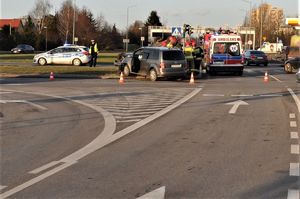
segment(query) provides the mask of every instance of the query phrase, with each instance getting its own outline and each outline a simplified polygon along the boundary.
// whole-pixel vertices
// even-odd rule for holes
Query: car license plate
[[[179,68],[183,65],[179,64],[175,64],[177,65],[171,65],[172,68]]]
[[[257,59],[263,59],[263,57],[257,57]]]
[[[213,62],[213,64],[220,65],[224,65],[224,62],[220,61],[218,62]]]

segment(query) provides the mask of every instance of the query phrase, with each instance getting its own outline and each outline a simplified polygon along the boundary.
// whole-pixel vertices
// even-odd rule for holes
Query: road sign
[[[123,39],[123,43],[129,43],[131,41],[128,39]]]
[[[248,43],[248,45],[252,45],[253,44],[252,40],[249,40]]]
[[[180,27],[172,27],[172,36],[181,36],[182,34],[182,28]]]
[[[74,41],[77,42],[78,42],[78,37],[74,37]]]
[[[145,37],[141,37],[141,41],[145,41]]]
[[[266,41],[266,36],[265,37],[264,35],[263,40]]]

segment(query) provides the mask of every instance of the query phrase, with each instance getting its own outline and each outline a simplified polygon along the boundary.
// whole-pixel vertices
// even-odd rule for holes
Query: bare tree
[[[66,42],[70,39],[72,30],[72,22],[74,10],[74,8],[71,0],[68,0],[64,1],[61,8],[57,14],[58,22],[58,30],[60,35],[64,38],[65,42]]]
[[[45,24],[45,19],[47,15],[49,15],[51,8],[52,10],[52,5],[49,0],[36,0],[35,5],[30,14],[33,19],[36,20],[37,28],[39,34],[41,34]]]

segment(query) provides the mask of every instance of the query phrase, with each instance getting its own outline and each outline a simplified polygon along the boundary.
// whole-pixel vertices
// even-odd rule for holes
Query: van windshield
[[[240,46],[238,42],[218,42],[214,43],[213,53],[216,54],[228,54],[232,56],[239,56],[240,54]]]
[[[173,51],[163,51],[163,60],[185,60],[185,57],[182,51],[177,50],[175,51],[171,50]]]

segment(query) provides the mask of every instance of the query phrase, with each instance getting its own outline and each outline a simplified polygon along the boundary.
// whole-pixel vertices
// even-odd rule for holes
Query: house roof
[[[21,24],[21,19],[0,19],[0,28],[2,28],[6,25],[9,25],[7,26],[11,25],[12,28],[18,28]]]

